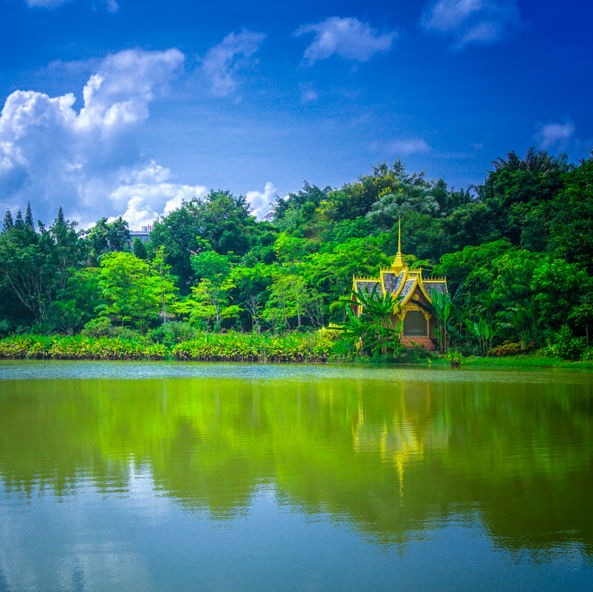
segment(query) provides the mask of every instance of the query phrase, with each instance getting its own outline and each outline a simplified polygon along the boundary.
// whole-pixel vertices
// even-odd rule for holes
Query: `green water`
[[[593,590],[593,374],[562,371],[528,371],[425,368],[366,368],[331,366],[222,365],[158,363],[0,362],[0,591],[83,591],[470,590]]]

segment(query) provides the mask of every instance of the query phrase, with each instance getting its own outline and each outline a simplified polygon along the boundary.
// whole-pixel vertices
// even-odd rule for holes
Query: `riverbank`
[[[141,338],[126,339],[119,337],[56,336],[13,336],[0,340],[0,359],[110,360],[158,360],[242,362],[326,362],[336,355],[331,353],[335,340],[326,334],[319,333],[278,335],[233,333],[221,334],[203,334],[194,339],[174,344],[151,343]]]
[[[570,369],[593,370],[593,361],[568,361],[555,357],[545,357],[527,354],[523,355],[500,357],[470,357],[466,358],[462,361],[462,365],[476,367],[482,366],[508,368],[557,368]]]
[[[0,359],[67,360],[159,361],[166,360],[219,362],[321,363],[354,361],[371,365],[382,364],[404,364],[449,366],[449,359],[434,352],[404,351],[397,359],[357,357],[343,353],[335,337],[327,333],[318,333],[280,335],[232,333],[222,334],[203,334],[196,338],[174,344],[153,343],[141,338],[70,336],[12,336],[0,340]],[[499,357],[469,357],[461,359],[461,365],[476,367],[526,368],[553,368],[593,370],[593,361],[572,362],[531,353],[522,355]]]

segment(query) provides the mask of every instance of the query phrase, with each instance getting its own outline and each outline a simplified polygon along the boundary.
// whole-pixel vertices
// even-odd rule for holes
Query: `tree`
[[[262,243],[258,241],[258,236],[268,231],[269,225],[263,223],[259,225],[251,214],[250,207],[245,197],[232,195],[229,191],[212,191],[207,196],[182,203],[180,208],[172,212],[155,224],[149,240],[149,251],[153,252],[161,246],[165,247],[166,263],[172,266],[172,272],[178,279],[178,286],[182,295],[186,295],[195,283],[195,276],[190,257],[200,254],[203,250],[213,250],[219,254],[231,257],[235,261],[248,252],[252,244],[262,247]]]
[[[28,228],[34,229],[34,223],[30,202],[28,202],[27,205],[24,221],[25,226],[30,227]],[[61,208],[60,206],[60,210],[61,212]]]
[[[550,221],[550,250],[554,251],[572,263],[579,263],[593,273],[593,156],[586,161],[582,161],[579,167],[564,177],[566,188],[556,196],[550,205],[549,211]]]
[[[134,239],[132,246],[132,251],[134,255],[140,259],[144,260],[148,259],[148,253],[145,245],[143,241],[137,236]]]
[[[238,302],[240,307],[248,313],[252,330],[259,333],[261,329],[262,307],[265,304],[264,299],[268,293],[267,289],[273,281],[272,276],[272,266],[259,262],[250,267],[240,265],[233,267],[231,273],[232,281],[235,287],[233,291],[234,296],[234,300]]]
[[[102,316],[110,316],[120,321],[123,327],[127,322],[136,325],[142,329],[146,328],[149,321],[157,318],[161,305],[161,295],[159,291],[158,278],[152,274],[148,263],[128,253],[114,252],[104,256],[101,261],[101,268],[99,284],[101,288],[103,297],[107,303],[98,307]]]
[[[22,216],[20,208],[17,212],[15,219],[14,225],[16,229],[20,230],[24,230],[25,229],[25,225]]]
[[[14,225],[14,224],[10,210],[7,210],[4,217],[3,222],[2,232],[5,233],[9,231]]]
[[[122,252],[127,250],[131,237],[128,224],[121,216],[109,223],[105,217],[97,221],[94,227],[84,233],[94,255],[97,258],[106,253],[113,252]]]
[[[567,262],[561,259],[554,259],[550,257],[545,257],[534,271],[530,289],[535,292],[540,310],[540,324],[556,331],[565,323],[573,309],[580,301],[580,297],[593,292],[593,280],[579,264]]]
[[[492,162],[494,170],[489,172],[484,185],[475,188],[481,199],[493,212],[493,226],[501,236],[508,239],[516,246],[521,245],[523,230],[530,212],[539,204],[551,201],[563,186],[563,176],[569,169],[565,153],[556,157],[547,154],[545,150],[537,151],[531,146],[522,160],[514,151],[508,153],[506,159],[498,158]],[[492,233],[490,240],[496,237]]]
[[[155,280],[155,285],[160,296],[162,307],[163,323],[167,323],[167,303],[173,303],[175,299],[175,294],[178,290],[174,284],[174,280],[170,273],[171,266],[165,264],[165,258],[164,249],[162,246],[156,253],[151,263],[151,270]]]
[[[38,233],[21,219],[19,223],[0,236],[0,274],[7,287],[14,293],[25,308],[29,310],[37,323],[43,324],[50,307],[64,288],[69,277],[84,258],[84,248],[75,230],[75,223],[71,223],[58,216],[48,231],[43,226]]]
[[[270,297],[266,305],[264,316],[276,329],[280,324],[286,328],[290,328],[289,318],[297,317],[297,327],[302,327],[302,316],[305,310],[306,305],[310,298],[305,280],[298,272],[294,273],[287,267],[277,266],[274,275],[274,281],[269,287]],[[280,317],[282,319],[282,323],[277,322]]]
[[[198,286],[199,290],[192,289],[194,295],[199,294],[206,295],[211,305],[214,309],[215,323],[219,328],[221,320],[223,307],[228,304],[228,292],[233,286],[231,279],[230,281],[231,268],[229,258],[212,251],[205,251],[197,255],[191,256],[191,263],[195,273],[201,280]]]
[[[592,323],[593,325],[593,294],[588,294],[580,297],[580,304],[574,307],[568,317],[568,318],[573,320],[576,324],[585,326],[587,348],[589,345],[589,328]]]

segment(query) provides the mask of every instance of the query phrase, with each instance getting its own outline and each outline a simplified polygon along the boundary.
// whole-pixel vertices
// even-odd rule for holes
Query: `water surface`
[[[351,366],[73,362],[0,362],[0,591],[109,590],[199,591],[346,590],[593,590],[593,374],[550,370],[527,371],[426,368],[365,368]]]

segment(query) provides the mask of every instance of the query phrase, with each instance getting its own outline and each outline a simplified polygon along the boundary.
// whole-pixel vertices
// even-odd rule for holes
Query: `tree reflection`
[[[7,492],[27,497],[38,491],[73,497],[81,483],[90,483],[106,493],[128,490],[131,469],[149,468],[156,488],[189,510],[206,510],[212,519],[226,519],[249,511],[250,500],[262,485],[274,485],[278,502],[312,515],[323,513],[355,527],[368,539],[380,545],[401,544],[427,536],[451,520],[481,524],[497,546],[510,550],[536,552],[575,542],[592,557],[593,515],[589,495],[593,488],[593,426],[590,383],[540,383],[416,381],[393,383],[371,380],[315,381],[241,381],[230,379],[165,379],[151,380],[5,381],[0,398],[0,472]]]

